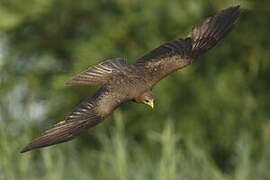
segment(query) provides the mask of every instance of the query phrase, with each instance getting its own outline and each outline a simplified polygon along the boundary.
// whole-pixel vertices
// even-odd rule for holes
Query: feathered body
[[[109,115],[120,105],[130,100],[134,100],[135,102],[147,104],[153,106],[152,102],[153,98],[152,89],[160,80],[171,73],[192,63],[202,54],[213,47],[225,37],[232,28],[239,14],[239,6],[235,6],[224,10],[213,16],[208,18],[202,23],[195,26],[187,38],[183,39],[179,39],[168,42],[153,50],[129,66],[126,65],[126,60],[121,58],[109,60],[90,68],[74,77],[68,84],[74,85],[79,84],[101,84],[102,86],[99,90],[90,97],[85,100],[75,108],[65,120],[55,125],[34,140],[20,152],[24,152],[43,147],[71,140],[87,129],[103,121]]]

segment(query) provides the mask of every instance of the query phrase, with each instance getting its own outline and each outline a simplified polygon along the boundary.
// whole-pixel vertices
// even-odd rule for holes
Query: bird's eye
[[[149,100],[145,100],[146,103],[149,103]]]

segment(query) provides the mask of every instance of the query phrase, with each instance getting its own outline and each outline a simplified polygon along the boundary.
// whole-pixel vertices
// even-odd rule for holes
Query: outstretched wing
[[[114,58],[116,59],[111,59],[101,63],[95,66],[91,67],[86,70],[75,76],[69,81],[65,84],[73,85],[80,84],[105,84],[112,76],[114,74],[121,71],[126,68],[126,59],[120,58]]]
[[[100,109],[105,105],[109,107],[109,111],[112,111],[116,106],[110,106],[110,103],[116,103],[111,101],[106,105],[107,99],[111,97],[106,91],[106,89],[102,88],[92,96],[84,101],[75,108],[70,115],[66,117],[64,121],[58,123],[50,128],[41,135],[28,144],[26,147],[21,150],[21,153],[29,151],[35,149],[52,145],[64,142],[71,140],[76,137],[89,128],[94,126],[101,122],[108,114],[105,115],[101,113]]]
[[[94,117],[94,118],[82,120],[74,121],[63,121],[59,123],[56,124],[46,131],[40,136],[35,139],[24,148],[21,150],[21,154],[22,153],[35,149],[45,147],[56,144],[64,142],[71,140],[75,137],[77,136],[85,130],[95,125],[101,121],[98,117]]]
[[[202,23],[195,26],[187,39],[179,39],[168,42],[153,50],[149,53],[136,61],[132,66],[133,68],[140,69],[148,83],[152,87],[160,80],[164,77],[171,73],[192,63],[194,59],[213,47],[225,37],[232,28],[239,14],[239,6],[235,6],[224,10],[218,13],[214,16],[208,18]]]

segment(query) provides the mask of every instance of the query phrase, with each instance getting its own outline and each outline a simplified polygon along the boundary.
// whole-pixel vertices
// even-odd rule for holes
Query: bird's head
[[[152,108],[154,108],[154,96],[152,92],[153,91],[146,91],[146,92],[139,96],[140,97],[135,98],[135,102],[147,105],[151,107]]]

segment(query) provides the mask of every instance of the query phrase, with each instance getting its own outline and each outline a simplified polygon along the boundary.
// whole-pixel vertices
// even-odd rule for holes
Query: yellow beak
[[[145,104],[149,106],[153,109],[154,107],[154,101],[152,100],[148,102],[145,102]]]

